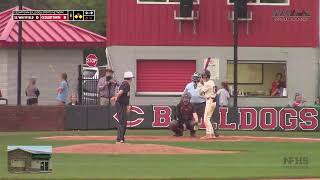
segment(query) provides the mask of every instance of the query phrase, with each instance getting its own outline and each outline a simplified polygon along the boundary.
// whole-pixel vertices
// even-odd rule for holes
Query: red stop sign
[[[86,58],[86,64],[90,67],[96,67],[98,62],[98,59],[96,55],[94,54],[89,54]]]

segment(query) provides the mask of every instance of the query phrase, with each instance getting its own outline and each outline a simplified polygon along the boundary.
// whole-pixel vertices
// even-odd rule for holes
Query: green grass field
[[[125,180],[134,179],[190,179],[194,180],[207,179],[249,179],[272,178],[293,178],[320,177],[320,143],[298,143],[288,142],[284,143],[268,142],[162,142],[149,142],[147,143],[161,144],[198,149],[215,150],[229,150],[242,151],[238,154],[212,155],[85,155],[55,154],[53,157],[53,172],[49,174],[9,174],[7,171],[7,156],[6,151],[7,145],[51,145],[55,147],[60,146],[85,143],[102,142],[100,141],[59,141],[37,140],[33,138],[46,136],[69,135],[114,135],[115,131],[82,131],[80,132],[43,132],[21,133],[0,133],[0,179],[13,180],[24,180],[28,179],[32,180],[55,179],[59,180],[72,179],[81,179],[85,180],[98,179],[121,179]],[[320,138],[320,133],[304,132],[241,132],[223,131],[222,135],[272,136],[291,137],[299,137]],[[284,157],[307,157],[309,162],[306,166],[288,166],[284,164]],[[129,130],[127,135],[169,135],[169,131],[161,130]],[[115,143],[111,141],[103,141],[106,143]],[[143,143],[141,142],[129,142],[132,143]]]

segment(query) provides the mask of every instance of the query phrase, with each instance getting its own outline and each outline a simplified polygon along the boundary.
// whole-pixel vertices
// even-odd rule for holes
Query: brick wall
[[[60,131],[64,130],[65,112],[65,108],[56,106],[36,106],[32,107],[22,106],[0,106],[0,131]]]

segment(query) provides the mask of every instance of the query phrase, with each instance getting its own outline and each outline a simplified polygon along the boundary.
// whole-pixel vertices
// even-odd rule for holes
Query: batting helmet
[[[202,77],[204,77],[204,76],[208,78],[212,77],[211,76],[211,74],[209,70],[204,70],[202,73]]]

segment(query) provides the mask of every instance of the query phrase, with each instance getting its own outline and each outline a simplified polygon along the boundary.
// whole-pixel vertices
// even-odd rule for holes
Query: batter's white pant
[[[210,120],[211,120],[211,118],[216,107],[216,102],[212,102],[214,101],[211,99],[210,99],[206,101],[206,104],[204,116],[204,120],[206,128],[206,134],[209,135],[214,135],[214,131],[213,126]]]

